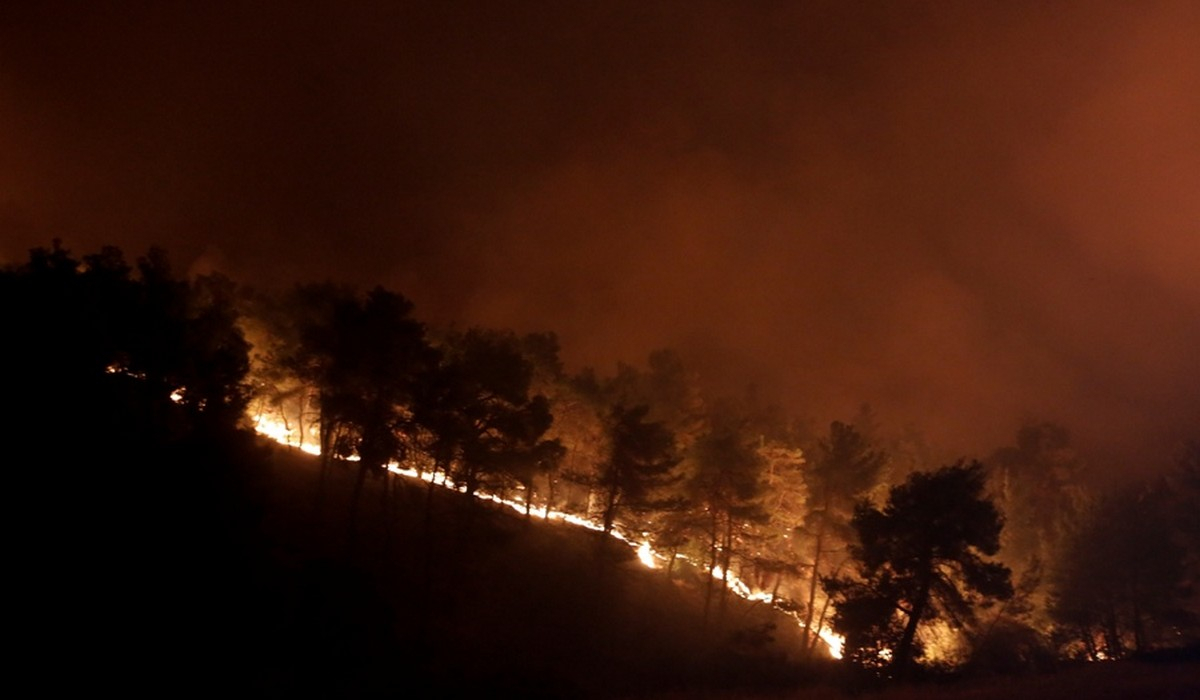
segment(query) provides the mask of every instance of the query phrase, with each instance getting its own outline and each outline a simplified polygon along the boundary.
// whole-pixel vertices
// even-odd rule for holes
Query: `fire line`
[[[475,497],[509,507],[523,515],[527,512],[533,516],[547,520],[557,520],[598,532],[603,531],[603,525],[589,519],[543,507],[529,506],[523,502],[504,498],[484,491],[477,491]],[[282,445],[300,449],[308,454],[320,455],[320,449],[315,444],[302,444],[295,437],[296,430],[280,422],[260,415],[254,419],[255,430],[260,434]],[[644,537],[632,537],[614,527],[608,534],[636,550],[638,560],[648,568],[656,568],[669,557],[654,550]],[[711,575],[718,580],[727,580],[727,588],[741,598],[773,605],[773,596],[766,592],[756,592],[743,580],[730,572],[727,577],[719,566],[712,569]],[[390,473],[407,478],[416,479],[461,492],[465,489],[449,480],[444,473],[419,472],[392,462],[386,466]],[[842,659],[844,639],[827,628],[821,628],[816,632],[834,659]],[[676,554],[675,558],[699,569],[705,568],[682,554]],[[782,610],[802,628],[804,624],[794,613]],[[357,456],[351,456],[348,461],[357,461]]]

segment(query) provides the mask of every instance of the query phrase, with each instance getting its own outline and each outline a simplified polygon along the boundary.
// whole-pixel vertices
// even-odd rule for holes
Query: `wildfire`
[[[476,497],[509,507],[520,513],[548,520],[560,520],[569,524],[598,532],[604,529],[602,524],[573,514],[551,510],[547,507],[530,507],[523,501],[503,498],[495,494],[479,491]],[[276,419],[261,414],[253,420],[256,432],[281,444],[296,448],[313,455],[320,455],[320,450],[316,444],[301,442],[297,430]],[[615,528],[608,534],[635,549],[640,563],[648,568],[655,569],[670,558],[654,550],[644,535],[634,538]],[[725,581],[730,591],[744,599],[772,604],[775,600],[770,592],[755,591],[751,586],[731,572],[727,574],[718,566],[711,571],[713,578]],[[394,474],[461,491],[462,487],[446,477],[445,473],[420,472],[393,462],[386,467]],[[843,657],[844,639],[827,628],[820,628],[817,633],[835,660]],[[675,557],[701,570],[705,567],[681,554]],[[805,626],[793,612],[789,614],[800,627]]]

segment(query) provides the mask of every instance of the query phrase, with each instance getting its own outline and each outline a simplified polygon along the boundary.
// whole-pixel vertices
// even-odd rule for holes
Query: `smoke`
[[[77,7],[67,19],[37,3],[13,3],[0,26],[0,258],[10,261],[57,236],[81,253],[112,242],[133,255],[153,243],[169,249],[181,271],[218,269],[262,287],[329,278],[389,286],[413,298],[425,320],[557,331],[572,366],[638,362],[652,349],[675,345],[722,392],[755,383],[796,412],[826,421],[870,402],[886,422],[914,424],[950,451],[981,456],[1011,439],[1026,416],[1059,421],[1114,471],[1161,465],[1177,441],[1200,430],[1200,274],[1200,126],[1200,9],[1186,1],[872,5],[693,3],[375,5],[208,4],[187,10],[150,3],[117,11]]]

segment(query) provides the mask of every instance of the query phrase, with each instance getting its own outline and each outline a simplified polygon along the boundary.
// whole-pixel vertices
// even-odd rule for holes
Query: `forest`
[[[827,683],[844,688],[1050,672],[1080,663],[1195,659],[1200,643],[1200,436],[1177,447],[1173,464],[1132,465],[1152,478],[1097,489],[1064,424],[1031,419],[990,453],[939,461],[921,436],[883,423],[869,408],[827,423],[788,414],[751,388],[735,396],[713,396],[677,352],[662,348],[610,372],[565,367],[555,333],[428,326],[401,292],[317,282],[269,293],[216,274],[180,277],[159,248],[130,261],[114,246],[78,256],[55,242],[0,272],[6,406],[13,541],[19,637],[27,649],[69,659],[77,672],[45,682],[216,689],[248,676],[263,695],[388,695],[400,676],[443,672],[499,689],[528,688],[528,675],[497,682],[452,650],[504,645],[438,621],[437,601],[483,596],[488,550],[542,542],[528,522],[580,520],[587,544],[574,572],[546,576],[557,587],[598,585],[643,547],[653,580],[692,603],[692,623],[752,650],[787,648],[759,671],[783,683]],[[313,491],[296,497],[295,511],[325,515],[294,525],[322,543],[322,569],[292,560],[266,532],[266,503],[281,503],[279,471],[312,468]],[[429,605],[390,612],[355,574],[390,556],[406,564],[393,583]],[[332,600],[354,606],[353,625],[322,627],[322,654],[298,651],[297,621]],[[498,544],[495,500],[518,505]],[[745,625],[751,603],[775,616],[755,626]],[[552,616],[537,629],[549,646],[558,645]],[[587,635],[582,610],[571,610],[571,635]],[[511,616],[546,616],[534,603]],[[344,686],[343,670],[362,682]]]

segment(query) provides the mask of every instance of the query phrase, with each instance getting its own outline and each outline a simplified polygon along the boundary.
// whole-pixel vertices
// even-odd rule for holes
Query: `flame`
[[[817,630],[817,633],[821,640],[827,645],[830,654],[832,658],[839,660],[843,659],[845,639],[844,637],[833,632],[829,629],[824,627]]]
[[[774,599],[771,593],[764,591],[755,591],[743,580],[730,572],[727,576],[720,566],[714,566],[712,570],[712,576],[719,580],[726,580],[728,588],[737,595],[748,600],[772,604]],[[822,627],[817,630],[817,635],[826,645],[832,658],[840,660],[843,656],[845,639],[828,628]],[[806,626],[795,613],[789,612],[789,614],[801,628]]]
[[[503,498],[495,494],[478,491],[476,497],[509,507],[518,512],[547,520],[559,520],[572,525],[599,532],[604,529],[602,524],[573,514],[551,510],[547,507],[528,506],[524,501]],[[256,432],[278,443],[315,455],[320,455],[320,447],[311,443],[302,444],[297,430],[286,426],[282,421],[261,414],[252,420]],[[614,527],[608,534],[635,549],[640,563],[649,569],[658,569],[661,562],[668,561],[669,557],[654,550],[644,533],[635,539]],[[751,586],[731,572],[726,576],[720,566],[712,568],[712,576],[725,582],[733,593],[748,600],[774,604],[773,595],[764,591],[755,591]],[[457,491],[465,491],[465,487],[455,483],[444,474],[421,471],[393,462],[386,465],[389,471],[396,475],[420,480]],[[831,657],[839,660],[843,657],[844,639],[827,628],[820,628],[816,633],[828,648]],[[704,565],[694,561],[680,553],[675,557],[703,570]],[[793,611],[789,615],[800,627],[805,625]],[[357,461],[357,456],[351,456],[349,461]]]
[[[963,655],[967,646],[962,638],[962,632],[945,620],[937,619],[923,623],[920,635],[926,659],[931,662],[955,666],[965,663],[968,659]]]
[[[653,569],[658,567],[655,553],[652,549],[648,541],[644,541],[637,551],[638,559],[647,567]]]
[[[263,415],[260,415],[254,419],[254,428],[256,432],[281,444],[294,448],[298,448],[307,453],[319,456],[320,450],[318,446],[310,444],[301,444],[297,429],[287,427],[283,422]]]

